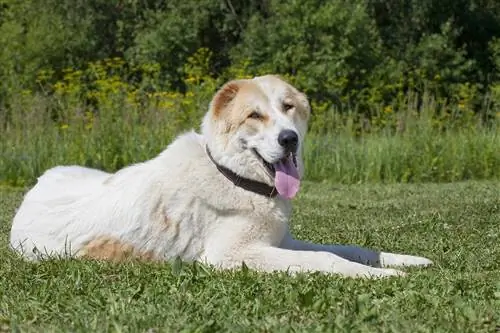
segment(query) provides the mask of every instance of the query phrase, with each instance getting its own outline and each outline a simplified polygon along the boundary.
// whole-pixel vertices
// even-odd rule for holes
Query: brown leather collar
[[[210,159],[215,165],[219,171],[221,173],[235,185],[249,191],[268,197],[275,197],[278,193],[275,187],[264,183],[242,177],[238,175],[229,169],[217,163],[213,158],[207,145],[206,147],[206,151]]]

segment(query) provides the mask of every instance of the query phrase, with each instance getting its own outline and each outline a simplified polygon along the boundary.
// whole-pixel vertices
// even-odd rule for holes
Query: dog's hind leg
[[[403,266],[427,266],[432,264],[432,261],[426,258],[417,256],[376,251],[360,247],[349,245],[328,245],[316,244],[293,239],[291,235],[287,234],[283,240],[280,247],[287,249],[305,251],[325,251],[339,256],[345,259],[359,263],[376,267]]]

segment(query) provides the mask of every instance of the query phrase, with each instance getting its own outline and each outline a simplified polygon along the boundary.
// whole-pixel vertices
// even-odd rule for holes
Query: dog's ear
[[[243,80],[234,80],[229,82],[228,82],[221,87],[212,100],[211,105],[213,116],[216,117],[220,116],[222,112],[233,100],[235,98],[243,83]]]

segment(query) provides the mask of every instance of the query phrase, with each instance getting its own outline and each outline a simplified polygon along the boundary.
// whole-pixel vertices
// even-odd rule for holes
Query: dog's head
[[[243,177],[275,185],[282,197],[292,198],[298,190],[300,179],[303,175],[302,147],[310,114],[310,105],[305,95],[279,77],[272,75],[267,75],[246,80],[236,80],[228,82],[219,90],[211,101],[209,111],[203,120],[202,131],[214,158],[217,162]]]

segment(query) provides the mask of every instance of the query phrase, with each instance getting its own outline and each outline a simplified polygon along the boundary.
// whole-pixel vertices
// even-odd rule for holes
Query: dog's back
[[[26,196],[26,201],[47,202],[51,202],[59,200],[70,200],[81,196],[88,192],[92,191],[103,184],[112,174],[95,169],[78,166],[57,166],[46,171],[38,180],[36,185]]]

